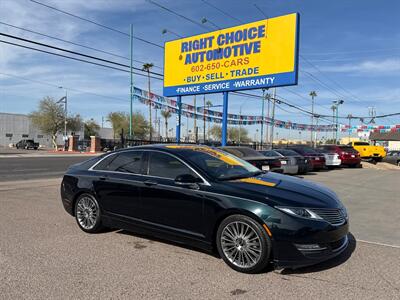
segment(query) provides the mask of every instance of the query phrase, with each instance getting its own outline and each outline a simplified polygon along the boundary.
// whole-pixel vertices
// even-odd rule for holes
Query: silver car
[[[319,149],[314,149],[318,152],[324,155],[325,159],[325,164],[327,168],[339,167],[341,164],[341,160],[338,154],[334,152],[332,152],[328,150],[317,148]]]
[[[279,159],[281,162],[281,168],[283,169],[283,173],[286,174],[297,174],[298,172],[298,166],[297,161],[295,157],[286,157],[276,151],[272,150],[262,150],[258,152],[260,152],[266,157]]]

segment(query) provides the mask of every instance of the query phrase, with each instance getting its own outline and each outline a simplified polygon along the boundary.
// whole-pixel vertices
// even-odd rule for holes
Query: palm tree
[[[208,111],[212,105],[213,106],[212,102],[209,100],[207,100],[206,104]],[[208,121],[207,123],[207,127],[208,127],[207,134],[207,138],[209,141],[209,135],[210,125]]]
[[[311,91],[309,94],[309,95],[312,99],[312,107],[311,124],[313,126],[314,124],[314,99],[317,95],[318,94],[314,91]],[[313,139],[314,132],[313,128],[311,128],[311,145],[313,148],[314,144]]]
[[[171,112],[167,110],[165,110],[161,111],[162,118],[163,117],[165,120],[165,131],[166,137],[168,140],[168,120],[171,116]]]
[[[149,125],[150,127],[149,136],[150,142],[152,139],[152,105],[150,93],[151,92],[150,83],[150,72],[151,68],[155,65],[152,63],[146,63],[142,65],[142,70],[147,72],[148,78],[148,85],[149,103]]]

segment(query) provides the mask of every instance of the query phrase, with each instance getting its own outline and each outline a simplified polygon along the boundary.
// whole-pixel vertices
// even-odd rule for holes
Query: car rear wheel
[[[99,205],[96,199],[92,195],[88,194],[83,194],[78,197],[75,206],[75,217],[78,224],[81,229],[86,232],[90,233],[94,233],[98,232],[102,229],[101,218],[101,214]]]
[[[257,273],[263,270],[268,265],[271,249],[271,241],[260,224],[251,218],[243,215],[232,215],[223,220],[218,229],[216,239],[217,248],[220,255],[227,264],[232,268],[237,271],[245,273]]]

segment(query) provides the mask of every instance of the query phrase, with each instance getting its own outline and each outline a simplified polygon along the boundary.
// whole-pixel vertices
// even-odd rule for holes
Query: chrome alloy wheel
[[[89,230],[93,229],[96,224],[96,220],[98,215],[99,210],[97,204],[92,198],[88,196],[83,196],[85,197],[80,198],[77,204],[76,213],[77,219],[81,227],[87,230]]]
[[[223,230],[221,236],[221,246],[225,255],[231,263],[241,268],[250,268],[257,264],[261,257],[262,247],[260,238],[254,229],[246,223],[238,221],[234,221],[226,225]]]

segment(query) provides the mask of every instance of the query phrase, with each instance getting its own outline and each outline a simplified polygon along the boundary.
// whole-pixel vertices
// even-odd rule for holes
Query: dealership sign
[[[203,34],[171,41],[165,43],[164,72],[164,96],[176,96],[211,93],[230,91],[293,85],[297,84],[298,44],[298,29],[299,15],[296,13],[259,21]]]

